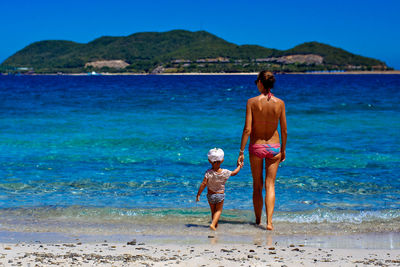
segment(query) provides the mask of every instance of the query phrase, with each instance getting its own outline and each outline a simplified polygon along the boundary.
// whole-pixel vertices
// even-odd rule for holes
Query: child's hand
[[[199,202],[200,198],[200,196],[196,196],[196,202]]]

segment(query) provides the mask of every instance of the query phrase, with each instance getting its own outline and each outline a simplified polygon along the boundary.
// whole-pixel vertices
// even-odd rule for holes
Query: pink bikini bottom
[[[280,153],[280,144],[278,143],[276,144],[253,144],[249,145],[249,153],[250,153],[262,159],[267,158],[272,158],[278,154]]]

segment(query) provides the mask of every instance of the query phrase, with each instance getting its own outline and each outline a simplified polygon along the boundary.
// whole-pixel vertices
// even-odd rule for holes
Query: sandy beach
[[[78,241],[73,243],[34,244],[22,243],[8,244],[3,242],[0,246],[0,266],[50,266],[54,265],[69,266],[366,266],[400,266],[400,250],[374,249],[336,249],[307,247],[303,244],[296,243],[285,246],[276,245],[238,244],[154,244],[140,243],[135,240],[125,243],[105,242],[91,243],[82,243]]]
[[[257,235],[250,238],[245,235],[231,235],[220,229],[214,232],[204,227],[201,231],[201,235],[170,234],[166,228],[160,233],[142,235],[133,231],[129,234],[110,235],[102,234],[99,228],[99,234],[81,234],[41,232],[22,232],[0,231],[0,266],[160,266],[400,266],[400,233],[371,233],[331,235],[315,235],[309,234],[293,235],[282,235],[249,226]]]

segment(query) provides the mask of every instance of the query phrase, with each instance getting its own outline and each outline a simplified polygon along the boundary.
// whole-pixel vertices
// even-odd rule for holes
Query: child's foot
[[[267,228],[266,226],[267,230],[273,230],[273,227],[272,222],[271,224],[267,224]]]
[[[211,229],[214,231],[216,231],[216,227],[211,224],[210,226],[210,230]]]

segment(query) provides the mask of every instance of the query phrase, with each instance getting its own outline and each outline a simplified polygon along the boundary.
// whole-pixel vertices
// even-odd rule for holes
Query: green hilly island
[[[351,71],[374,70],[391,70],[383,61],[353,54],[342,49],[317,42],[310,42],[304,43],[287,50],[272,49],[256,45],[235,45],[205,31],[197,31],[175,30],[166,32],[149,32],[137,33],[124,37],[114,37],[104,36],[85,44],[60,40],[49,40],[36,42],[29,45],[8,58],[0,66],[0,72],[27,71],[37,73],[76,73],[96,71],[101,72],[166,73],[216,72],[218,73],[255,72],[265,69],[277,72],[297,72],[335,70]]]

